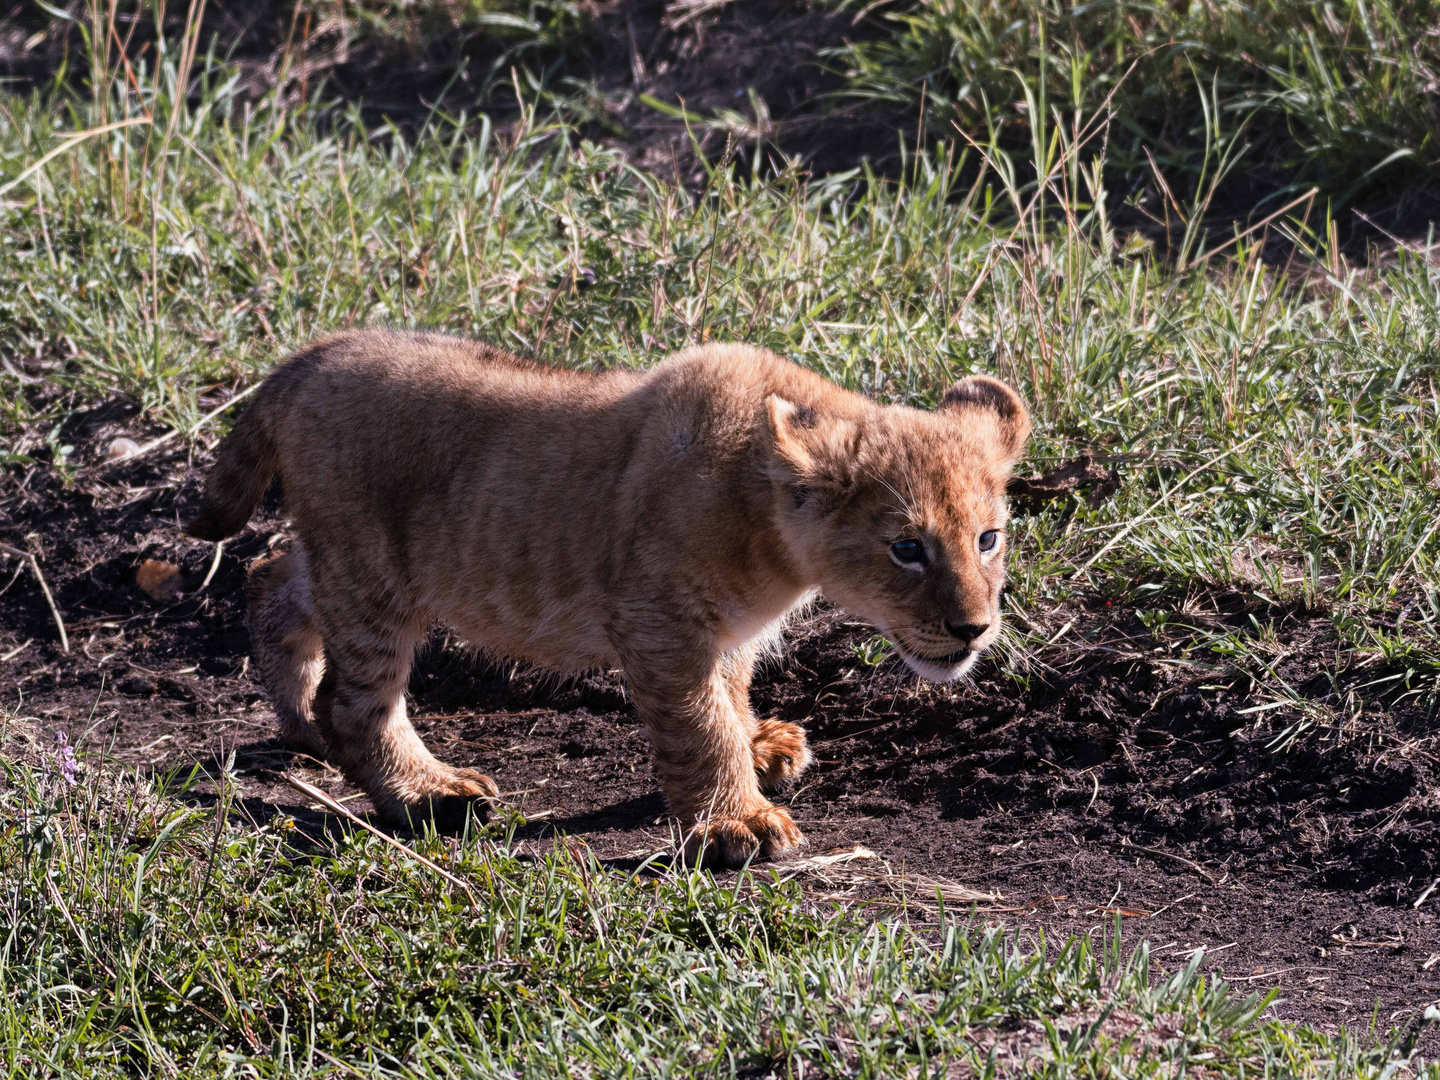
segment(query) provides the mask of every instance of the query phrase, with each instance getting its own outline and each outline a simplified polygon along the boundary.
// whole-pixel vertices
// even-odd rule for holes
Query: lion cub
[[[429,334],[366,331],[323,339],[275,369],[218,451],[191,535],[216,542],[241,530],[278,471],[299,538],[293,549],[251,570],[251,626],[258,672],[275,702],[285,740],[334,761],[392,819],[451,810],[498,793],[489,777],[437,761],[407,721],[405,690],[416,646],[439,619],[477,647],[562,673],[618,665],[625,673],[668,805],[689,831],[689,844],[728,864],[789,851],[803,840],[790,814],[761,793],[799,775],[811,758],[800,726],[753,716],[748,694],[757,655],[795,608],[819,592],[879,628],[912,670],[936,682],[959,678],[997,635],[1004,568],[1007,476],[1029,433],[1028,412],[1008,386],[981,376],[952,386],[935,412],[874,404],[764,350],[729,344],[688,349],[647,372],[582,373],[525,362],[484,344]]]

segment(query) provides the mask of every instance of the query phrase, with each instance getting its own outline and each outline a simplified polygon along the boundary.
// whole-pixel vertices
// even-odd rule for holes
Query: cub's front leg
[[[748,661],[724,658],[704,669],[685,671],[674,656],[630,658],[626,664],[626,674],[650,743],[656,773],[669,807],[686,829],[686,856],[693,859],[703,853],[705,861],[736,867],[752,857],[773,858],[799,847],[804,838],[787,809],[775,806],[761,794],[753,740],[758,725],[749,710],[748,695],[737,693],[737,684],[748,687],[748,672],[735,669]]]

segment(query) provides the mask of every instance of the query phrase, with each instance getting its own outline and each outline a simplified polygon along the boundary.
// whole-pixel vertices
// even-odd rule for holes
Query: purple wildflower
[[[74,749],[69,743],[67,735],[63,732],[56,732],[56,754],[55,769],[68,786],[73,787],[78,783],[79,764],[75,756]]]

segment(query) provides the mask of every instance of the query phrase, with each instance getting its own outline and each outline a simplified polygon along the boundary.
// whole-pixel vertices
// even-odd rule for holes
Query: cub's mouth
[[[913,671],[928,681],[939,683],[948,683],[960,678],[972,667],[978,656],[978,650],[967,648],[936,656],[924,656],[913,650],[898,635],[887,630],[886,635],[903,661]]]
[[[930,661],[944,665],[957,665],[970,658],[974,651],[967,648],[940,656],[924,658]]]

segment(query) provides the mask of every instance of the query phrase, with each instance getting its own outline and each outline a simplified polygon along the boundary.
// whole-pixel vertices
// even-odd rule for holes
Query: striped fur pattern
[[[803,841],[790,813],[764,796],[800,776],[811,758],[801,726],[754,716],[750,703],[752,670],[788,615],[819,592],[878,626],[917,673],[940,681],[960,676],[997,635],[1004,570],[1005,481],[1030,429],[1024,406],[1007,386],[980,376],[961,381],[933,412],[875,404],[758,348],[717,344],[686,350],[646,372],[580,373],[528,363],[481,343],[427,334],[361,331],[321,340],[275,369],[217,453],[191,534],[213,542],[241,530],[278,472],[298,538],[289,551],[261,562],[250,573],[250,621],[257,673],[271,696],[287,743],[336,763],[393,820],[449,816],[498,792],[489,777],[436,760],[408,721],[404,693],[416,645],[438,621],[480,649],[564,673],[611,666],[623,669],[648,738],[659,785],[695,848],[726,864],[790,851]],[[922,554],[924,566],[896,560],[895,550]]]

